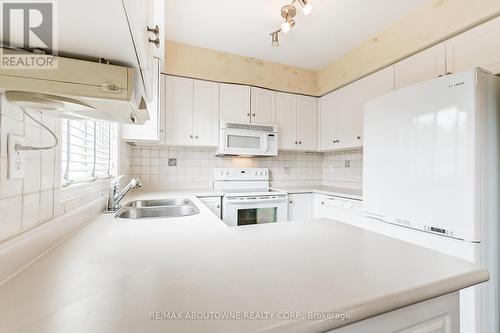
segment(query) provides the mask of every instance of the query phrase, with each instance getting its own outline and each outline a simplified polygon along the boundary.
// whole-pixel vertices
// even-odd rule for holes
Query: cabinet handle
[[[156,26],[152,28],[148,26],[147,29],[148,32],[152,32],[155,36],[156,37],[158,38],[159,36],[159,31],[160,33],[159,27],[157,24]]]
[[[254,113],[251,115],[254,117],[257,115]]]
[[[200,137],[197,135],[196,134],[195,139],[198,139]]]
[[[446,72],[446,75],[450,75],[454,73],[451,72]]]
[[[362,138],[359,136],[357,136],[357,139],[360,140]]]
[[[293,201],[289,201],[290,204],[293,204]]]
[[[299,140],[299,144],[302,144],[301,140],[300,142]]]
[[[220,205],[217,205],[216,208],[220,208]]]
[[[193,139],[193,135],[189,135],[189,138],[192,139]]]
[[[149,42],[155,44],[156,48],[159,48],[160,46],[160,40],[158,36],[157,38],[153,39],[149,38]]]
[[[247,116],[250,116],[250,113],[247,113]]]
[[[298,144],[298,141],[295,141],[294,144]]]
[[[324,203],[322,200],[321,205],[325,205],[325,201]]]

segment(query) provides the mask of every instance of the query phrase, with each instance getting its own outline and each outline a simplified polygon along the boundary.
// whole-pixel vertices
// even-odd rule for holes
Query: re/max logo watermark
[[[57,67],[57,62],[56,51],[57,49],[55,9],[55,2],[51,0],[25,2],[13,0],[0,0],[0,10],[2,47],[0,51],[0,68],[7,69],[53,69]]]

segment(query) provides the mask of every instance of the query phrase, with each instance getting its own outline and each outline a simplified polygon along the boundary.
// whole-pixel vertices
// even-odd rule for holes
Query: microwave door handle
[[[266,153],[267,153],[269,148],[268,145],[269,138],[268,138],[267,134],[264,134],[264,147],[263,152]]]

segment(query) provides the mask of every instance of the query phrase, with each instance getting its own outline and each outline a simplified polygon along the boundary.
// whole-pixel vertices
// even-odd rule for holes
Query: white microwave
[[[235,156],[278,156],[278,133],[276,125],[253,124],[247,123],[226,122],[222,121],[220,127],[219,145],[216,156],[232,155]]]

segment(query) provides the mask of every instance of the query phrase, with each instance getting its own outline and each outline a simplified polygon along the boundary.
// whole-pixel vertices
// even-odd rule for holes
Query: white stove
[[[267,223],[273,223],[287,220],[287,193],[269,189],[269,173],[267,168],[216,168],[214,176],[214,188],[222,191],[224,194],[222,205],[222,215],[224,222],[230,226],[236,226]]]

